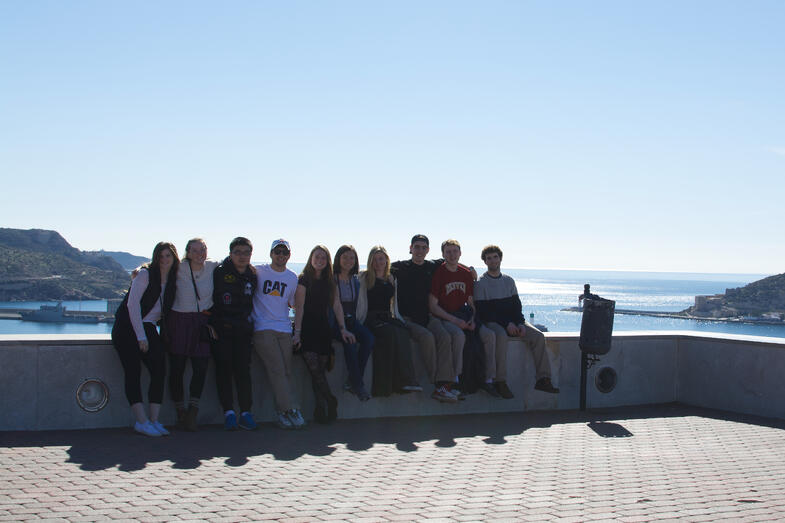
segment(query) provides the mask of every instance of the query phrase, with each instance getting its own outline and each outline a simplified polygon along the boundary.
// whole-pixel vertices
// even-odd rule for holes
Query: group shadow
[[[755,424],[784,429],[785,421],[737,414],[676,404],[596,409],[584,412],[574,410],[412,417],[339,420],[330,425],[311,424],[303,430],[282,430],[269,423],[261,423],[257,431],[237,431],[228,433],[219,425],[201,426],[198,432],[173,431],[170,437],[150,438],[136,434],[130,428],[29,432],[0,432],[0,447],[67,447],[68,463],[77,464],[82,470],[95,471],[116,468],[122,471],[141,470],[149,463],[170,462],[175,469],[196,469],[205,461],[223,457],[226,466],[242,467],[254,456],[271,455],[275,460],[291,461],[306,455],[329,456],[341,445],[351,451],[365,451],[376,445],[394,445],[399,452],[416,452],[426,442],[442,448],[455,447],[462,439],[482,437],[484,444],[500,445],[532,428],[543,428],[566,423],[581,423],[600,437],[634,437],[622,424],[613,421],[695,415]]]

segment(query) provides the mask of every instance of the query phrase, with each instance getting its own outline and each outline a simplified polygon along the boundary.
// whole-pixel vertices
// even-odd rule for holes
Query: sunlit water
[[[765,276],[740,274],[654,273],[600,271],[532,270],[512,269],[505,272],[515,278],[527,319],[546,326],[550,331],[576,332],[580,330],[581,313],[561,311],[562,308],[577,306],[577,296],[583,292],[583,283],[590,283],[593,293],[615,301],[618,309],[676,312],[693,305],[695,296],[722,293],[728,288],[739,287]],[[614,319],[614,331],[647,330],[685,330],[765,336],[785,337],[785,326],[733,324],[679,319],[633,316],[617,314]],[[0,334],[102,334],[111,332],[111,324],[61,324],[26,322],[19,320],[0,320]],[[64,302],[69,311],[106,311],[106,301]],[[42,302],[0,303],[0,308],[16,307],[37,308]],[[296,272],[301,268],[293,265]]]

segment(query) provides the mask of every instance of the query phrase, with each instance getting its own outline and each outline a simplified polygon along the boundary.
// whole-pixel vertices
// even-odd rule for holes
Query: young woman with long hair
[[[171,341],[169,348],[170,365],[169,380],[170,395],[175,405],[178,421],[178,428],[196,432],[199,403],[206,378],[212,342],[216,336],[213,327],[208,324],[213,303],[213,272],[219,262],[207,260],[207,245],[201,238],[193,238],[187,242],[185,255],[177,272],[177,293],[168,322]],[[192,375],[189,388],[188,407],[186,411],[183,380],[186,367],[190,359],[192,370]]]
[[[394,392],[410,392],[423,390],[416,381],[409,335],[398,309],[397,300],[397,284],[390,272],[390,258],[383,246],[374,246],[369,253],[366,271],[360,273],[360,293],[357,305],[357,319],[370,329],[375,338],[373,364],[373,373],[372,396],[388,396]]]
[[[352,245],[342,245],[336,252],[334,260],[334,267],[336,287],[344,314],[344,323],[349,331],[355,336],[357,342],[351,343],[343,342],[344,357],[349,376],[349,390],[353,393],[363,402],[371,398],[364,383],[364,375],[366,366],[374,345],[374,336],[361,322],[356,320],[357,304],[360,292],[360,282],[357,276],[359,269],[358,254]],[[343,341],[334,317],[334,338]]]
[[[315,399],[314,419],[321,423],[327,423],[337,419],[337,400],[330,390],[326,375],[331,360],[334,356],[332,345],[332,331],[328,318],[328,310],[332,308],[339,325],[343,342],[351,343],[355,341],[353,334],[346,329],[342,307],[335,289],[335,285],[329,251],[324,245],[316,245],[309,255],[307,264],[299,277],[295,297],[295,330],[293,341],[295,348],[301,347],[302,354],[311,375]]]
[[[162,401],[165,377],[165,349],[157,328],[159,324],[165,331],[165,321],[175,299],[175,281],[179,263],[175,246],[168,242],[160,242],[154,247],[151,263],[142,266],[132,282],[129,290],[117,310],[111,336],[124,370],[125,394],[136,421],[133,429],[142,434],[155,437],[170,434],[158,420]],[[141,367],[143,363],[150,373],[150,384],[148,389],[149,417],[145,412],[141,389]]]

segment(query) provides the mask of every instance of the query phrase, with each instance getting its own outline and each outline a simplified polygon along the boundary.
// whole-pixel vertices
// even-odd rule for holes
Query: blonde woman
[[[411,343],[397,304],[397,283],[390,273],[390,259],[383,246],[374,246],[368,255],[367,270],[360,273],[360,291],[357,304],[357,320],[370,329],[375,338],[373,361],[373,373],[372,396],[388,396],[394,392],[410,392],[423,390],[417,383],[413,364]]]
[[[167,324],[171,338],[169,349],[169,386],[171,398],[175,405],[178,422],[178,428],[193,431],[197,431],[197,420],[200,398],[205,384],[212,342],[215,338],[215,332],[208,322],[213,304],[213,272],[219,262],[207,260],[207,244],[200,238],[193,238],[188,241],[185,249],[186,253],[178,268],[176,282],[176,295]],[[192,375],[189,387],[188,407],[186,411],[184,387],[184,375],[189,359],[192,367]]]

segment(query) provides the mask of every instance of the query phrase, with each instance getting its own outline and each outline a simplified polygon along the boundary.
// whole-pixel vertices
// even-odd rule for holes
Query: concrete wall
[[[596,408],[677,401],[700,406],[785,418],[784,403],[785,339],[721,335],[702,335],[689,332],[632,332],[615,335],[611,351],[588,371],[587,408]],[[106,335],[0,336],[0,430],[43,430],[128,426],[132,420],[124,394],[122,368]],[[534,391],[534,367],[530,351],[518,340],[510,340],[508,361],[508,382],[516,397],[511,400],[494,399],[481,391],[458,404],[441,404],[429,398],[432,387],[428,384],[421,358],[414,359],[423,392],[375,399],[363,403],[341,388],[347,377],[340,345],[336,344],[337,367],[329,374],[330,384],[339,401],[339,417],[351,418],[517,411],[578,408],[580,391],[580,356],[577,333],[547,333],[547,341],[554,383],[562,389],[558,396]],[[106,407],[98,413],[87,413],[77,405],[75,391],[86,378],[99,378],[109,387],[110,398]],[[271,392],[260,360],[254,355],[252,361],[254,400],[253,411],[258,420],[273,420],[274,412]],[[214,371],[211,365],[200,409],[199,423],[222,423],[222,415],[215,390]],[[313,408],[310,380],[302,360],[295,357],[295,397],[300,398],[304,415],[310,419]],[[614,368],[618,378],[617,387],[609,393],[600,393],[594,385],[597,374],[604,367]],[[163,422],[170,423],[175,415],[169,400],[164,403]],[[365,380],[370,384],[370,363]],[[144,372],[143,391],[148,386]]]
[[[0,336],[0,430],[28,430],[73,429],[126,426],[131,424],[132,418],[124,393],[122,367],[108,336],[48,335],[28,336]],[[339,400],[339,417],[344,418],[382,417],[555,409],[559,407],[560,396],[534,391],[534,365],[531,353],[520,341],[510,340],[508,357],[509,385],[516,397],[511,400],[494,399],[482,391],[457,404],[443,404],[429,398],[434,387],[429,384],[421,358],[415,358],[415,368],[424,392],[374,399],[363,403],[342,388],[348,377],[343,360],[342,346],[336,342],[336,367],[328,376],[331,388]],[[253,412],[257,420],[268,421],[273,420],[275,412],[272,394],[261,360],[254,353],[252,358]],[[83,380],[96,377],[108,385],[110,397],[107,407],[96,413],[84,412],[76,403],[76,390]],[[199,423],[223,423],[223,415],[217,397],[212,360],[200,407]],[[312,418],[313,398],[310,378],[302,358],[294,357],[294,397],[299,398],[303,413],[307,419]],[[560,361],[557,346],[550,349],[551,367],[557,384]],[[162,421],[170,424],[175,419],[173,406],[167,398],[163,406]],[[145,398],[149,378],[144,370],[142,388]],[[366,370],[366,383],[371,384],[371,361]],[[190,368],[186,373],[186,387],[190,376]],[[164,397],[168,398],[168,385]]]
[[[683,337],[679,340],[678,363],[678,397],[680,401],[693,405],[785,419],[785,340],[778,338],[735,336],[728,335],[721,338],[702,336]]]

